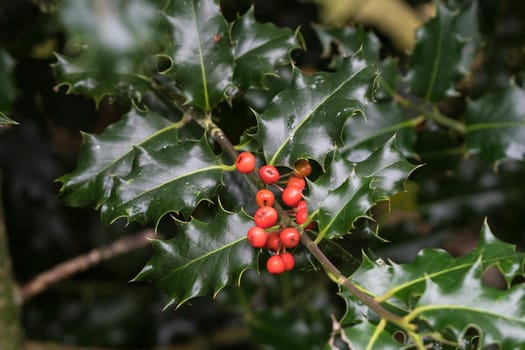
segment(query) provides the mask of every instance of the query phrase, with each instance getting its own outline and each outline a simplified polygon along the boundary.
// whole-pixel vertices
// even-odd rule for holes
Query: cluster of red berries
[[[300,232],[294,227],[275,227],[279,217],[277,210],[273,207],[275,200],[275,194],[267,188],[263,188],[256,193],[255,200],[259,208],[255,211],[254,218],[255,226],[248,230],[247,237],[249,244],[256,248],[267,248],[272,254],[268,260],[266,266],[269,273],[278,274],[291,270],[295,265],[294,256],[286,250],[294,248],[300,243]],[[293,209],[289,211],[294,215],[296,223],[300,225],[306,222],[308,217],[307,205],[303,198],[303,191],[306,186],[305,177],[311,173],[312,169],[308,160],[302,159],[295,163],[293,174],[288,179],[284,189],[276,185],[281,176],[278,169],[271,165],[264,165],[258,171],[259,178],[266,186],[275,185],[281,192],[281,202]],[[255,156],[249,152],[241,152],[236,159],[236,169],[240,172],[246,174],[255,171],[256,161]]]

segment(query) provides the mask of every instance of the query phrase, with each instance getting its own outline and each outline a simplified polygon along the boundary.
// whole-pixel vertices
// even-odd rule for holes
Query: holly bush
[[[525,149],[525,96],[520,71],[490,72],[490,38],[483,29],[487,6],[478,1],[429,3],[434,12],[415,32],[415,40],[402,50],[388,35],[357,19],[343,26],[314,24],[307,32],[257,20],[257,4],[215,0],[139,1],[135,0],[91,1],[59,0],[54,15],[68,36],[52,64],[57,80],[56,90],[90,97],[97,106],[119,102],[128,107],[121,117],[98,133],[84,133],[76,170],[59,177],[61,200],[69,206],[97,208],[102,224],[135,223],[156,228],[160,235],[151,241],[152,255],[132,281],[153,283],[166,294],[165,312],[171,312],[197,297],[210,297],[226,304],[242,304],[246,310],[258,305],[259,311],[248,311],[254,339],[269,348],[382,349],[479,349],[491,346],[502,349],[525,349],[524,256],[514,245],[522,242],[509,232],[493,232],[486,210],[495,203],[518,203],[524,187],[515,174],[523,173]],[[247,241],[247,233],[253,226],[257,206],[256,194],[261,188],[273,191],[278,221],[269,223],[268,233],[292,227],[300,232],[300,245],[290,248],[252,248]],[[464,220],[476,221],[480,235],[474,248],[459,255],[439,248],[435,239]],[[311,167],[301,194],[307,206],[307,217],[296,223],[294,205],[286,206],[279,196],[298,163],[307,160]],[[295,266],[280,276],[267,275],[266,260],[285,251],[294,254]],[[235,160],[241,151],[255,155],[255,170],[236,171]],[[282,176],[275,185],[262,181],[256,170],[266,165],[275,167]],[[273,287],[286,294],[287,306],[258,301]],[[415,246],[418,253],[396,246],[406,236],[426,241]],[[488,283],[487,272],[497,270],[501,283]],[[3,50],[1,70],[9,70],[9,55]],[[336,311],[337,302],[324,300],[333,296],[343,301],[343,312]],[[159,233],[167,222],[173,223],[169,237]],[[4,112],[9,111],[8,95],[0,102]],[[315,55],[314,66],[305,59]]]

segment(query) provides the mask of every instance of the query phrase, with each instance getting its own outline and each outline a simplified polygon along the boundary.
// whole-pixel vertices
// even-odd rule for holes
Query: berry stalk
[[[287,213],[278,203],[274,203],[274,207],[282,221],[288,227],[294,227],[299,230],[301,242],[309,251],[321,265],[329,277],[338,284],[344,286],[361,301],[382,318],[410,332],[414,330],[415,326],[405,319],[387,310],[377,301],[372,297],[361,290],[349,279],[342,274],[338,269],[319,248],[315,242],[310,239],[301,226],[296,224],[292,218]],[[206,131],[230,157],[234,162],[237,158],[238,154],[230,140],[226,136],[222,130],[213,122],[209,113],[205,113],[192,107],[185,106],[182,96],[177,94],[164,85],[160,80],[153,79],[151,85],[154,92],[171,108],[182,111],[184,115],[188,116]],[[249,179],[255,194],[261,186],[261,182],[254,173],[245,174]],[[312,171],[306,168],[305,173]]]

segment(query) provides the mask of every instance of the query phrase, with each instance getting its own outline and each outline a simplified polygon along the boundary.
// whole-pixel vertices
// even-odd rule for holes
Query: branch
[[[70,260],[61,263],[48,270],[41,273],[32,280],[23,285],[21,290],[23,301],[25,302],[45,290],[50,286],[75,274],[88,269],[102,262],[123,254],[145,247],[149,242],[149,238],[154,236],[153,230],[145,230],[137,234],[121,238],[109,245],[96,248],[86,254],[78,256]]]
[[[308,236],[301,227],[296,225],[277,202],[273,204],[281,218],[285,217],[286,224],[295,225],[301,232],[301,241],[310,252],[323,267],[329,277],[337,283],[344,286],[361,301],[382,318],[410,331],[414,329],[414,326],[399,316],[394,314],[387,310],[378,302],[373,298],[362,291],[339,271],[318,247]],[[209,114],[197,111],[189,107],[184,106],[180,98],[175,91],[171,90],[159,80],[152,80],[151,87],[162,100],[167,103],[169,107],[183,112],[184,115],[188,115],[206,131],[221,147],[235,161],[237,154],[231,142],[220,128],[214,124]],[[254,189],[258,188],[260,184],[253,174],[248,174],[248,178]]]
[[[9,253],[6,228],[4,223],[3,210],[0,203],[0,348],[4,350],[11,350],[20,349],[22,345],[23,332],[20,321],[21,309],[20,311],[21,302],[20,293],[13,277],[10,253]]]

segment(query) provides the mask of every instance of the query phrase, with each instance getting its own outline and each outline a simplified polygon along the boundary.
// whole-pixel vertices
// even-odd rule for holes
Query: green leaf
[[[401,308],[408,308],[412,296],[422,294],[424,290],[427,276],[440,285],[457,284],[462,274],[476,263],[479,258],[484,270],[495,265],[502,273],[509,285],[514,277],[523,273],[523,263],[525,259],[525,254],[516,252],[515,246],[498,240],[492,233],[486,223],[482,229],[478,246],[470,253],[457,259],[441,249],[425,249],[419,252],[414,261],[409,264],[399,264],[393,263],[389,264],[373,262],[365,256],[361,266],[352,276],[353,281],[366,289],[369,293]]]
[[[481,282],[481,275],[484,270],[481,261],[484,256],[480,256],[476,263],[458,275],[458,283],[440,284],[430,278],[426,279],[425,291],[408,317],[418,317],[425,320],[434,330],[441,332],[452,330],[456,337],[458,342],[462,342],[464,333],[470,326],[475,326],[480,333],[479,342],[479,348],[495,344],[501,345],[501,349],[525,349],[525,284],[519,284],[508,290],[500,290],[484,286]]]
[[[362,26],[354,27],[334,28],[315,25],[313,28],[321,43],[323,51],[322,54],[323,57],[331,57],[334,44],[336,47],[339,58],[334,58],[332,65],[336,67],[340,66],[342,57],[354,54],[361,50],[364,52],[364,56],[369,63],[379,62],[379,52],[381,45],[380,41],[374,33],[365,31]]]
[[[14,62],[13,58],[4,50],[0,48],[0,112],[6,112],[10,110],[11,106],[16,94],[16,89],[15,89],[13,72]],[[7,123],[2,121],[3,124]]]
[[[377,68],[373,65],[368,65],[360,53],[351,57],[345,58],[340,69],[334,73],[320,73],[310,76],[303,75],[299,70],[295,69],[292,85],[274,98],[263,113],[257,116],[258,122],[258,131],[255,137],[264,150],[264,155],[268,164],[292,166],[295,161],[300,158],[307,158],[314,159],[323,165],[325,156],[337,145],[341,143],[341,130],[348,117],[360,113],[372,95],[375,81],[377,77]]]
[[[469,2],[463,3],[459,6],[459,13],[455,21],[454,25],[465,44],[462,50],[460,64],[459,68],[461,72],[466,73],[470,71],[470,67],[475,56],[481,44],[481,38],[479,18],[479,5],[478,1]]]
[[[515,277],[524,275],[525,253],[516,252],[516,246],[501,241],[493,235],[486,222],[481,230],[479,244],[470,254],[456,258],[441,249],[423,249],[412,262],[407,264],[386,263],[382,260],[372,261],[365,254],[361,266],[353,274],[351,278],[356,285],[387,308],[413,322],[425,321],[426,327],[419,328],[420,334],[414,333],[419,340],[437,342],[454,334],[458,343],[462,342],[468,327],[476,327],[482,336],[480,346],[498,343],[503,344],[502,349],[518,349],[525,341],[525,323],[524,284],[511,285]],[[347,312],[340,322],[349,329],[353,329],[356,322],[367,322],[369,327],[376,327],[377,320],[350,292],[344,290],[341,294],[347,304]],[[482,274],[490,267],[497,267],[507,282],[507,290],[498,290],[482,285]],[[432,334],[432,338],[425,338]]]
[[[170,44],[164,53],[172,62],[171,67],[163,73],[177,82],[188,103],[209,111],[231,93],[227,90],[233,87],[233,70],[234,62],[232,46],[229,37],[229,28],[227,20],[222,16],[218,0],[178,0],[170,3],[164,14],[170,28],[172,35]]]
[[[56,76],[59,82],[58,86],[67,86],[66,93],[84,94],[93,98],[97,107],[105,96],[116,96],[131,100],[141,101],[144,93],[149,90],[149,83],[148,79],[136,74],[129,72],[110,72],[105,78],[98,70],[99,66],[93,62],[94,58],[88,56],[91,54],[82,52],[78,57],[74,58],[63,56],[59,54],[55,54],[57,61],[52,65]]]
[[[154,69],[151,55],[160,50],[156,39],[160,36],[157,31],[158,14],[155,1],[126,0],[81,2],[72,0],[62,0],[58,12],[59,20],[63,25],[68,36],[66,48],[67,55],[57,55],[57,63],[53,65],[60,85],[68,85],[68,92],[89,94],[93,97],[97,105],[105,95],[118,95],[139,100],[148,87],[148,80],[145,76]]]
[[[524,107],[525,90],[515,85],[512,85],[507,88],[499,92],[487,94],[482,97],[478,100],[468,102],[465,114],[466,120],[467,132],[466,145],[469,153],[479,153],[482,158],[496,163],[503,160],[508,159],[523,161],[525,154],[525,120]]]
[[[414,146],[417,138],[415,127],[418,121],[418,118],[413,118],[401,107],[395,101],[385,101],[370,104],[365,107],[365,118],[357,116],[348,120],[344,127],[343,135],[344,145],[341,149],[341,151],[347,159],[354,161],[360,161],[370,156],[373,150],[381,146],[394,135],[396,135],[396,144],[405,156],[415,156]]]
[[[437,15],[416,32],[416,43],[411,62],[411,68],[408,74],[408,80],[413,93],[426,99],[432,101],[438,101],[452,93],[455,83],[461,76],[461,68],[465,63],[461,61],[464,43],[459,36],[456,24],[456,18],[459,12],[453,12],[440,2],[436,2],[437,10]]]
[[[237,20],[233,25],[231,31],[231,37],[234,47],[234,58],[235,62],[234,79],[235,83],[243,90],[260,89],[268,89],[269,85],[265,79],[269,76],[279,77],[278,67],[292,64],[290,54],[292,50],[302,48],[303,44],[301,34],[297,31],[293,31],[287,28],[280,28],[271,23],[259,23],[255,20],[253,6],[248,12]]]
[[[202,200],[209,200],[215,196],[222,182],[223,170],[224,166],[208,144],[204,137],[200,140],[188,140],[180,141],[174,144],[165,144],[159,149],[149,149],[139,146],[133,146],[134,158],[131,172],[125,176],[113,176],[114,182],[111,195],[101,206],[101,218],[104,223],[110,223],[121,217],[126,217],[128,221],[149,222],[157,223],[166,214],[170,212],[179,212],[187,217]]]
[[[178,231],[177,236],[170,240],[152,240],[153,256],[134,280],[139,281],[155,281],[168,295],[168,306],[174,304],[179,305],[193,297],[212,294],[214,296],[223,288],[228,285],[239,284],[243,272],[254,265],[256,251],[246,242],[246,233],[253,224],[253,220],[244,213],[232,213],[221,210],[216,217],[208,222],[200,221],[194,218],[189,222],[183,222],[176,220]]]
[[[0,112],[0,126],[3,125],[14,125],[19,124],[19,123],[11,119],[7,116],[4,113]]]
[[[404,190],[404,182],[409,175],[416,167],[407,162],[394,145],[394,140],[392,139],[365,160],[359,163],[353,163],[342,157],[339,152],[335,152],[327,167],[327,171],[315,182],[309,185],[310,193],[307,197],[310,210],[318,213],[317,219],[320,237],[334,238],[344,235],[353,227],[353,223],[359,218],[369,216],[368,212],[374,204]]]
[[[347,344],[349,349],[370,349],[393,350],[398,350],[401,348],[402,344],[396,341],[393,336],[383,329],[381,329],[370,323],[366,322],[361,322],[350,328],[343,329],[342,336],[343,341]]]
[[[178,132],[175,124],[153,112],[141,112],[132,110],[119,121],[109,126],[99,135],[92,135],[83,133],[83,142],[76,170],[59,178],[58,181],[62,182],[61,195],[68,205],[81,207],[91,205],[99,206],[110,197],[116,176],[124,177],[131,172],[133,163],[139,148],[151,152],[157,151],[178,141]]]

